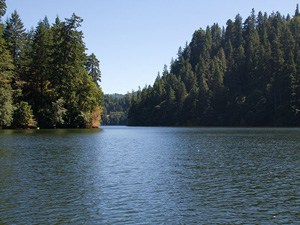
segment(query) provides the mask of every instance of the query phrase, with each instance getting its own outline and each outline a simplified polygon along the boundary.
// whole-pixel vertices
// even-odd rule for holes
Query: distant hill
[[[104,110],[102,116],[102,125],[127,125],[127,118],[131,100],[130,99],[130,94],[122,95],[123,94],[118,94],[114,93],[116,94],[108,94],[104,95]]]

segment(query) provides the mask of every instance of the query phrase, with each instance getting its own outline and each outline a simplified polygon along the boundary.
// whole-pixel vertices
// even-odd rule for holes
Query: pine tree
[[[197,83],[197,79],[192,69],[192,67],[189,61],[184,61],[183,66],[180,71],[180,76],[182,80],[183,80],[186,86],[188,92],[189,91],[190,91],[194,84]]]
[[[18,74],[20,72],[19,70],[21,66],[21,53],[23,50],[26,43],[26,35],[24,26],[17,11],[14,11],[11,15],[11,17],[6,21],[4,33],[4,37],[7,43],[8,47],[8,48],[13,58],[13,61],[16,68]]]
[[[242,18],[239,14],[238,14],[235,18],[234,25],[234,41],[233,39],[232,43],[235,49],[239,48],[239,46],[243,46],[244,41],[243,36]]]
[[[101,82],[101,72],[99,66],[100,61],[99,61],[94,53],[93,53],[87,57],[86,69],[88,73],[94,82],[99,86],[98,82]]]
[[[1,17],[5,15],[6,10],[7,6],[6,5],[6,1],[4,0],[0,0],[0,20],[1,18]]]
[[[30,53],[28,55],[30,56],[29,69],[24,78],[25,82],[25,85],[23,90],[24,96],[26,99],[32,106],[33,111],[37,118],[39,126],[45,127],[43,126],[50,127],[51,125],[51,110],[52,106],[50,102],[55,101],[54,92],[55,91],[53,87],[51,87],[51,65],[52,61],[51,57],[52,51],[52,34],[50,25],[46,16],[44,20],[39,22],[33,34]]]
[[[297,4],[295,12],[295,17],[299,16],[300,15],[299,10],[299,4]]]
[[[87,61],[87,57],[85,53],[85,45],[83,41],[83,33],[78,30],[82,23],[82,19],[74,14],[64,22],[62,22],[57,18],[52,30],[53,34],[53,38],[51,74],[52,74],[50,82],[56,93],[58,94],[55,99],[63,98],[65,102],[64,106],[66,110],[65,121],[64,126],[86,127],[91,126],[92,115],[94,111],[100,112],[101,110],[100,104],[102,100],[102,94],[101,90],[89,75],[86,69]],[[95,78],[99,79],[99,74]]]
[[[0,128],[10,126],[13,118],[13,93],[11,85],[11,82],[13,74],[13,70],[14,68],[11,56],[7,50],[6,49],[6,45],[4,40],[2,36],[3,26],[4,25],[0,24]]]

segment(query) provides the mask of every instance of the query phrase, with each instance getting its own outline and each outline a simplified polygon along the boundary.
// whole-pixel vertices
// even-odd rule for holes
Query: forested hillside
[[[86,47],[83,41],[83,34],[79,29],[83,20],[74,14],[69,18],[62,21],[57,17],[54,23],[50,24],[47,18],[39,22],[36,28],[29,31],[26,31],[20,17],[16,11],[4,22],[1,19],[0,30],[0,128],[12,127],[13,128],[42,127],[48,128],[61,127],[98,127],[102,108],[101,107],[103,95],[98,83],[100,79],[99,61],[94,54],[88,55],[85,53]],[[5,0],[0,0],[0,17],[4,16],[6,9]]]
[[[128,93],[128,94],[124,95],[118,94],[105,94],[104,97],[104,107],[102,115],[102,124],[105,125],[127,125],[128,110],[129,110],[131,102],[131,97],[132,95]]]
[[[222,28],[216,23],[205,29],[200,29],[194,32],[191,42],[178,50],[178,59],[172,60],[170,69],[165,66],[163,73],[159,75],[153,85],[140,90],[133,99],[128,118],[130,125],[168,125],[247,126],[300,126],[300,120],[299,114],[300,106],[300,18],[298,5],[294,14],[285,16],[277,12],[270,15],[261,12],[257,14],[253,10],[250,16],[243,21],[240,15],[236,16],[234,20],[228,19],[226,27]]]

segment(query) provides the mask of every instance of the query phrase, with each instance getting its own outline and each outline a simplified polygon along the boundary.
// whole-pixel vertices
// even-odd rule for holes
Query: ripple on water
[[[105,127],[99,131],[92,130],[0,131],[0,223],[9,224],[37,224],[41,223],[60,224],[68,223],[75,224],[231,224],[300,224],[300,189],[300,158],[299,154],[300,144],[300,129],[197,128],[157,128]]]

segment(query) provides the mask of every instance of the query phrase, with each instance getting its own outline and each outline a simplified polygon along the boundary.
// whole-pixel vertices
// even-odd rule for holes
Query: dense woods
[[[195,31],[190,42],[178,50],[178,57],[172,61],[169,68],[165,65],[162,73],[159,73],[153,85],[125,95],[103,95],[99,82],[102,81],[98,58],[93,54],[87,55],[82,31],[80,31],[82,19],[75,14],[62,21],[57,17],[52,25],[45,16],[34,29],[26,30],[18,13],[14,11],[6,21],[2,21],[6,8],[5,0],[0,0],[0,128],[17,128],[40,127],[47,128],[98,127],[102,113],[103,124],[108,125],[185,126],[300,126],[300,15],[298,5],[293,16],[284,16],[277,12],[270,15],[252,10],[251,15],[244,20],[238,14],[234,20],[229,19],[223,28],[217,24]]]
[[[40,21],[35,29],[26,31],[20,17],[15,10],[4,23],[1,19],[0,30],[0,128],[10,127],[15,128],[42,127],[46,128],[65,127],[98,127],[102,109],[101,107],[103,95],[98,83],[101,75],[99,67],[99,62],[94,54],[88,55],[85,53],[86,47],[83,41],[83,34],[79,29],[83,20],[74,14],[69,18],[62,21],[57,17],[54,23],[50,24],[47,17]],[[0,14],[1,18],[5,14],[6,8],[5,0],[0,0]]]
[[[300,106],[300,17],[298,5],[293,16],[284,16],[277,12],[270,15],[261,12],[257,14],[253,10],[250,16],[243,21],[240,15],[236,16],[234,20],[229,19],[225,27],[221,28],[217,23],[205,29],[200,29],[194,32],[191,42],[178,50],[178,59],[172,60],[169,70],[166,65],[162,73],[158,75],[153,85],[138,91],[133,97],[128,117],[129,125],[186,125],[223,126],[227,125],[234,126],[300,126],[300,120],[299,114]]]
[[[102,115],[102,124],[105,125],[127,125],[128,110],[129,110],[131,102],[132,94],[129,93],[125,95],[119,94],[105,94],[104,97],[104,107]]]

